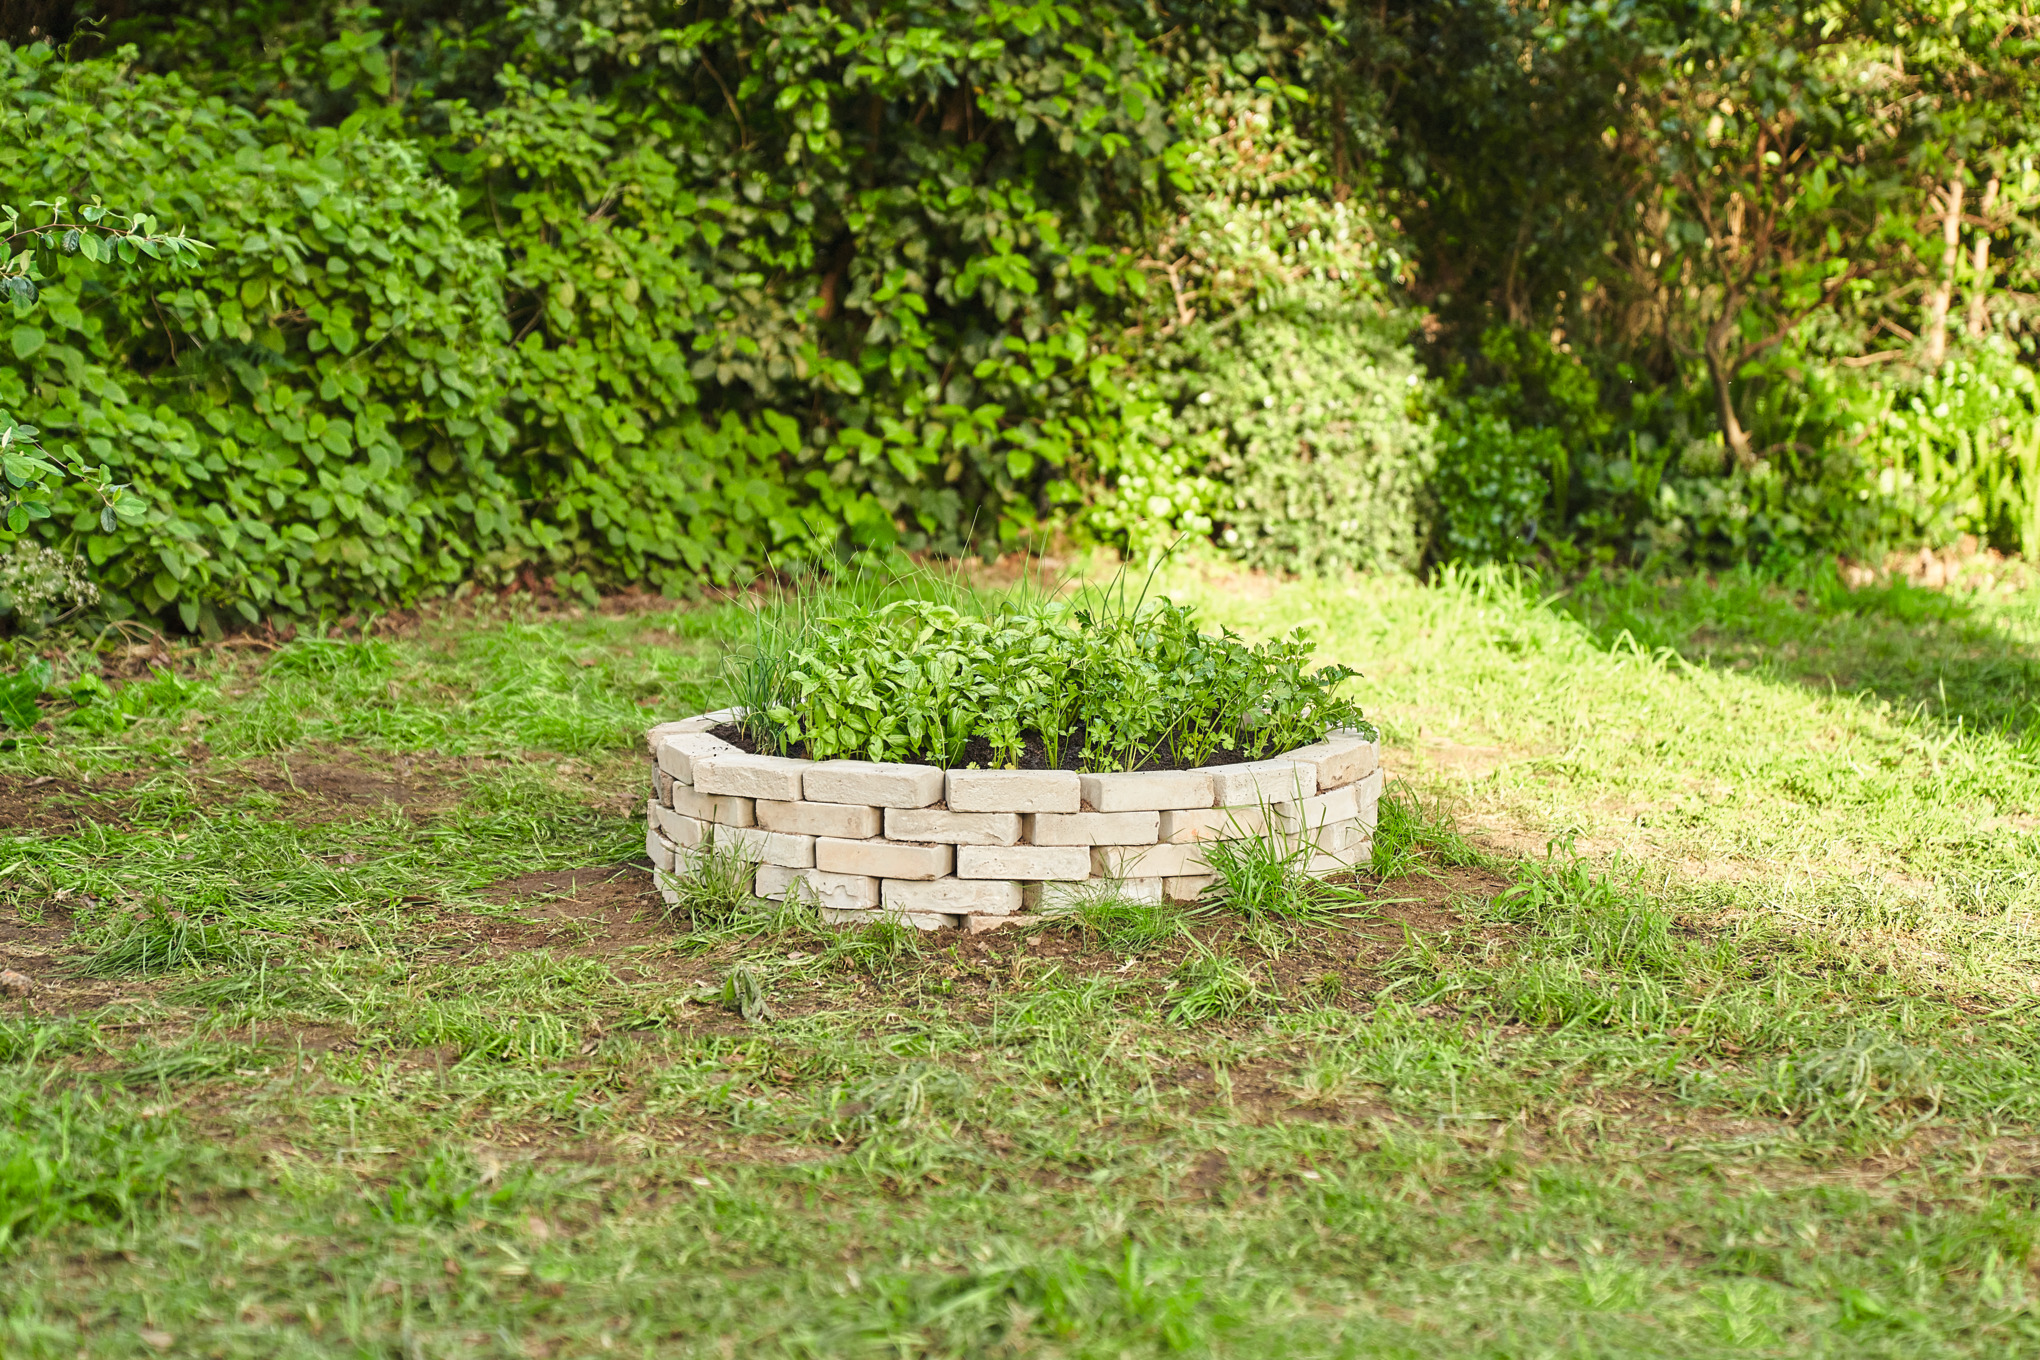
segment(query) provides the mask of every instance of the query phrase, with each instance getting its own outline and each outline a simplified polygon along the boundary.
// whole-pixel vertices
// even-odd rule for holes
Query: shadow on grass
[[[1745,569],[1713,576],[1668,579],[1634,575],[1582,580],[1566,590],[1553,606],[1583,623],[1603,646],[1619,646],[1625,633],[1646,649],[1667,648],[1697,665],[1762,673],[1814,687],[1868,695],[1947,723],[2031,742],[2040,735],[2040,600],[2028,595],[1988,599],[1906,583],[1851,589],[1839,579],[1831,564],[1822,563],[1781,579]]]

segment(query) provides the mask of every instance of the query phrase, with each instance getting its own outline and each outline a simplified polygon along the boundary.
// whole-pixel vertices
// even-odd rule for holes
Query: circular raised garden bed
[[[1212,882],[1203,851],[1212,841],[1275,834],[1309,850],[1305,869],[1316,876],[1350,870],[1370,857],[1382,782],[1377,739],[1344,729],[1270,759],[1176,770],[1096,774],[1057,769],[974,769],[840,759],[818,761],[748,753],[714,733],[740,715],[729,710],[656,726],[646,733],[656,784],[648,808],[647,852],[661,875],[684,871],[686,853],[708,842],[739,846],[758,863],[755,895],[778,900],[795,890],[834,925],[895,918],[925,929],[961,928],[976,932],[1028,920],[1090,890],[1081,885],[1102,881],[1135,898],[1193,900]]]

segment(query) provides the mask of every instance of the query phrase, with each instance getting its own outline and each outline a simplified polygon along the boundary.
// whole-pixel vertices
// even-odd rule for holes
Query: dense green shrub
[[[1878,530],[1885,542],[1951,542],[1962,533],[2040,561],[2040,382],[2029,360],[2000,337],[1953,357],[1942,369],[1907,382],[1884,383],[1865,394],[1863,471],[1890,517]]]
[[[484,114],[455,107],[438,164],[470,191],[465,228],[502,248],[505,320],[516,336],[507,346],[503,418],[513,432],[507,465],[527,514],[521,536],[504,541],[488,563],[500,578],[534,559],[551,570],[649,582],[675,591],[703,575],[722,581],[746,573],[776,553],[800,555],[815,537],[828,542],[846,519],[885,537],[890,521],[854,489],[824,505],[803,507],[781,464],[804,443],[798,422],[773,409],[701,411],[705,359],[690,343],[717,325],[731,280],[709,283],[711,242],[727,238],[738,209],[726,196],[696,194],[686,169],[660,148],[645,118],[506,74],[503,103]]]
[[[495,462],[509,442],[500,409],[504,361],[500,255],[462,232],[453,193],[431,176],[417,151],[355,127],[313,129],[285,108],[262,119],[216,100],[201,100],[174,78],[127,79],[111,62],[64,66],[35,49],[0,54],[0,185],[24,199],[55,176],[175,215],[218,251],[202,274],[149,278],[134,288],[85,267],[46,287],[36,308],[16,301],[11,351],[0,357],[0,407],[33,413],[51,441],[75,440],[93,459],[120,467],[155,508],[142,523],[102,530],[98,504],[78,494],[53,524],[76,535],[105,585],[144,612],[176,607],[187,627],[216,626],[220,613],[334,609],[364,598],[400,600],[459,581],[472,567],[476,544],[504,536],[521,513]]]
[[[1435,550],[1448,560],[1505,561],[1527,558],[1537,552],[1539,528],[1552,493],[1551,470],[1566,459],[1562,436],[1551,428],[1515,429],[1505,416],[1459,410],[1444,424],[1439,443],[1437,474],[1433,485]]]
[[[77,503],[43,537],[79,535],[117,608],[172,612],[187,626],[406,601],[472,577],[500,583],[532,565],[581,587],[634,578],[671,588],[862,542],[944,546],[1007,541],[1077,494],[1069,477],[1090,442],[1113,440],[1125,423],[1102,323],[1141,287],[1140,269],[1115,236],[1137,220],[1168,132],[1159,58],[1111,5],[956,7],[876,0],[842,17],[743,8],[676,30],[651,11],[614,14],[610,30],[534,18],[512,46],[574,87],[503,71],[485,103],[397,103],[375,30],[246,54],[274,88],[310,93],[308,71],[361,101],[338,125],[315,125],[294,104],[269,98],[253,111],[112,61],[64,64],[39,47],[0,56],[9,149],[0,156],[0,190],[29,199],[51,178],[157,211],[219,248],[203,275],[116,289],[87,270],[49,292],[0,379],[0,402],[117,465],[157,507],[140,526],[89,535]],[[253,103],[266,80],[196,72]]]
[[[1131,246],[1168,132],[1162,58],[1113,3],[948,5],[909,0],[859,0],[837,11],[618,7],[599,29],[532,16],[524,47],[532,65],[578,76],[574,95],[511,78],[498,106],[478,118],[455,109],[443,161],[477,198],[470,229],[498,233],[510,262],[510,317],[545,375],[540,456],[565,470],[580,523],[559,530],[597,544],[596,508],[637,491],[632,469],[601,470],[604,444],[635,457],[634,436],[655,447],[682,410],[733,415],[784,440],[774,477],[796,493],[822,537],[958,548],[974,537],[1001,543],[1026,532],[1045,508],[1074,496],[1067,475],[1084,442],[1115,420],[1103,326],[1142,281]]]
[[[1423,413],[1424,377],[1405,340],[1411,318],[1358,306],[1302,301],[1275,311],[1242,314],[1233,324],[1193,328],[1174,349],[1159,380],[1172,400],[1175,436],[1185,442],[1220,487],[1212,511],[1220,542],[1251,564],[1288,570],[1413,569],[1422,551],[1418,503],[1435,458],[1433,425]]]
[[[1008,768],[1026,765],[1093,770],[1200,765],[1216,759],[1254,759],[1317,740],[1330,728],[1364,726],[1361,710],[1335,692],[1354,672],[1338,665],[1310,669],[1311,645],[1302,633],[1259,645],[1201,632],[1191,610],[1129,597],[1123,578],[1110,588],[1086,592],[1073,601],[987,604],[955,593],[853,605],[843,596],[810,599],[788,618],[762,618],[760,633],[733,671],[747,734],[762,749],[824,759],[840,757]]]

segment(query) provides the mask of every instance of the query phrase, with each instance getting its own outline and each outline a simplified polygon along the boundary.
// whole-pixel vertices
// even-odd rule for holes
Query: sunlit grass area
[[[386,632],[191,653],[0,754],[0,965],[28,979],[0,1016],[0,1355],[434,1355],[2000,1356],[2031,1351],[2040,996],[2035,989],[2036,600],[1804,581],[1275,580],[1185,564],[1159,578],[1171,595],[1255,639],[1307,624],[1383,730],[1392,782],[1372,872],[1331,896],[1267,891],[1266,866],[1239,868],[1234,897],[1178,909],[1097,897],[1033,934],[957,937],[819,930],[796,912],[742,909],[710,882],[668,914],[642,864],[643,726],[718,704],[740,609],[458,612]]]

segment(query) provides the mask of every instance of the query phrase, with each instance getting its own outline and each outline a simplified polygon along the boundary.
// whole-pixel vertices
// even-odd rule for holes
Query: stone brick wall
[[[758,864],[755,891],[760,898],[783,899],[790,890],[817,903],[825,919],[842,925],[887,916],[925,928],[997,929],[1067,901],[1102,879],[1135,898],[1193,900],[1212,882],[1203,852],[1212,840],[1273,834],[1309,843],[1308,872],[1324,875],[1367,863],[1383,780],[1377,742],[1345,731],[1269,760],[1184,771],[1096,774],[1061,771],[971,770],[845,760],[815,761],[747,754],[710,734],[738,714],[728,710],[655,727],[646,734],[654,771],[654,796],[648,804],[647,851],[661,876],[684,871],[686,853],[707,841],[741,845]]]

